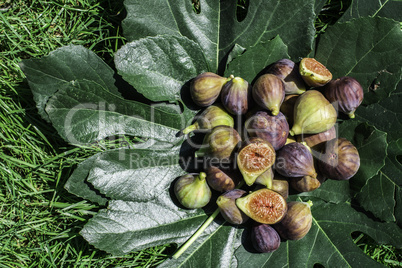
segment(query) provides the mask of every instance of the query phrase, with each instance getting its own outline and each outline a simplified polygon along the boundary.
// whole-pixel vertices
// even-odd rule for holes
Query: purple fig
[[[357,149],[351,142],[344,138],[336,138],[327,142],[323,151],[317,162],[319,169],[325,177],[335,180],[347,180],[354,176],[357,172],[360,166],[360,159],[359,154]]]
[[[253,224],[251,231],[251,238],[252,244],[255,249],[256,250],[261,253],[265,253],[272,252],[278,249],[280,245],[280,237],[276,230],[272,227],[270,225],[258,223],[257,222]]]
[[[239,77],[234,77],[229,81],[223,86],[221,93],[221,100],[223,105],[229,113],[236,115],[240,115],[246,113],[248,109],[248,101],[250,93],[250,87],[248,82],[243,79]]]
[[[294,143],[290,143],[281,148],[277,153],[277,156],[275,166],[275,170],[281,175],[288,177],[295,177],[310,176],[316,178],[317,174],[314,165],[313,157],[309,148],[301,143],[296,142]]]
[[[211,188],[217,191],[221,192],[225,192],[231,190],[233,190],[238,184],[240,182],[241,176],[240,171],[238,175],[237,172],[228,170],[223,170],[219,168],[214,166],[209,166],[206,170],[207,177],[206,178],[208,183]]]
[[[280,107],[284,99],[285,95],[285,87],[283,81],[278,77],[272,74],[264,74],[258,78],[252,88],[252,95],[255,102],[263,108],[268,109],[273,115],[277,115],[279,113]]]
[[[232,224],[243,224],[250,218],[245,214],[237,207],[236,202],[237,199],[246,195],[247,195],[247,192],[243,190],[239,189],[235,189],[226,192],[218,197],[217,201],[216,202],[219,208],[221,214],[225,220]]]
[[[275,150],[282,148],[285,144],[289,133],[289,126],[287,121],[284,115],[280,112],[275,116],[271,116],[265,111],[259,111],[256,113],[246,121],[245,126],[249,135],[252,137],[258,137],[268,141],[271,143]]]
[[[351,77],[342,77],[335,80],[330,81],[325,87],[324,94],[327,99],[337,107],[342,112],[346,114],[351,118],[355,117],[354,113],[358,106],[362,103],[364,94],[363,89],[359,82],[355,79]]]
[[[292,240],[299,240],[303,238],[307,234],[311,228],[312,224],[312,216],[310,208],[312,205],[312,201],[305,202],[301,202],[293,201],[288,203],[288,210],[284,218],[278,223],[273,226],[275,229],[283,239]]]
[[[285,94],[301,94],[306,91],[304,82],[299,72],[299,68],[292,60],[286,59],[282,59],[277,61],[271,65],[267,72],[275,75],[282,79],[284,83],[285,89]]]

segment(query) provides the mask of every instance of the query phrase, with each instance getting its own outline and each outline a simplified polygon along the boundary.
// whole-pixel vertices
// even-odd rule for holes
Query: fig
[[[320,177],[315,178],[310,176],[302,176],[304,177],[292,178],[289,180],[292,188],[300,192],[310,192],[320,187],[321,186],[321,182],[318,178]]]
[[[313,58],[303,58],[300,63],[299,66],[299,71],[302,77],[302,78],[306,83],[308,85],[312,87],[318,87],[323,86],[328,83],[332,79],[332,75],[330,71],[321,63],[315,59]]]
[[[272,186],[273,182],[274,174],[272,167],[268,169],[260,175],[257,178],[255,182],[255,183],[266,186],[269,189],[271,189],[273,185]]]
[[[288,144],[283,147],[277,152],[277,156],[276,160],[275,169],[280,175],[291,178],[294,177],[310,176],[316,179],[317,175],[314,165],[314,160],[309,148],[301,143],[297,142]]]
[[[240,181],[239,175],[234,172],[235,171],[223,170],[214,166],[209,166],[206,170],[207,177],[206,178],[208,183],[211,188],[217,191],[222,192],[233,190]]]
[[[304,93],[298,97],[294,107],[294,123],[292,128],[289,132],[292,136],[300,134],[314,134],[318,133],[323,132],[331,128],[335,125],[337,118],[337,113],[335,109],[328,101],[319,91],[315,90],[309,90]]]
[[[253,98],[257,104],[264,108],[268,109],[274,115],[278,115],[280,107],[284,99],[285,95],[285,89],[283,81],[278,77],[272,74],[264,74],[258,78],[252,88],[252,94]]]
[[[234,151],[236,150],[238,145],[241,141],[241,137],[235,129],[229,126],[215,126],[204,138],[202,147],[196,152],[196,157],[206,157],[215,158],[219,160],[230,160]]]
[[[337,137],[337,133],[334,125],[333,127],[323,132],[317,133],[318,134],[313,134],[301,135],[296,138],[300,142],[304,142],[311,148],[322,145],[327,141],[331,140]]]
[[[237,155],[237,164],[239,169],[243,176],[243,178],[247,185],[252,185],[258,177],[273,165],[275,161],[275,151],[271,144],[267,141],[260,138],[252,138],[242,146]]]
[[[210,105],[199,115],[194,123],[183,130],[182,131],[183,134],[187,134],[195,130],[205,130],[214,128],[215,126],[224,125],[234,127],[234,120],[232,116],[226,112],[223,106],[219,105]]]
[[[230,81],[229,81],[222,87],[221,96],[221,101],[223,105],[229,113],[236,115],[240,115],[246,113],[248,109],[248,101],[250,93],[250,87],[248,82],[243,79],[239,77],[234,77],[232,76]]]
[[[265,188],[254,191],[247,195],[236,200],[236,204],[241,211],[242,211],[249,217],[257,222],[267,224],[273,224],[281,221],[286,214],[287,210],[287,205],[286,201],[283,196],[276,192],[269,189]]]
[[[218,98],[220,93],[223,86],[228,80],[228,79],[211,72],[207,72],[200,74],[196,77],[193,80],[190,87],[190,92],[192,99],[194,103],[202,107],[208,106],[214,103]]]
[[[203,171],[197,175],[189,174],[182,176],[175,182],[174,187],[174,192],[179,202],[185,207],[191,209],[201,208],[208,204],[211,198],[212,193],[207,183],[206,179],[206,175]]]
[[[329,82],[326,86],[324,90],[324,95],[330,102],[335,104],[342,113],[347,114],[351,118],[355,117],[354,113],[358,106],[362,103],[364,94],[363,89],[359,82],[355,78],[345,76]]]
[[[247,195],[247,192],[243,190],[239,189],[235,189],[226,192],[218,197],[217,201],[216,202],[219,208],[221,214],[226,221],[232,224],[242,224],[246,222],[249,218],[249,217],[240,210],[236,205],[236,199],[237,199],[246,195]]]
[[[256,250],[261,253],[267,253],[272,252],[278,249],[280,245],[280,237],[276,230],[272,227],[270,225],[258,223],[254,223],[251,229],[251,241],[254,248]]]
[[[272,190],[279,193],[280,194],[285,198],[283,199],[287,199],[289,194],[289,185],[288,180],[287,180],[284,178],[279,178],[276,176],[275,176],[272,182],[272,186],[271,190]]]
[[[354,176],[357,172],[360,166],[360,159],[359,154],[357,149],[351,142],[344,138],[336,138],[327,142],[323,151],[317,162],[318,167],[322,174],[326,177],[330,179],[337,180],[347,180]]]
[[[299,96],[300,95],[291,94],[293,95],[286,95],[282,104],[280,107],[280,111],[283,113],[287,120],[289,124],[293,124],[294,111],[294,107],[297,99]]]
[[[275,75],[279,77],[284,82],[285,90],[285,94],[301,94],[306,91],[305,87],[304,82],[299,72],[299,68],[292,60],[288,59],[282,59],[277,61],[271,65],[267,72]]]
[[[269,141],[276,151],[285,145],[289,132],[289,126],[287,121],[284,115],[280,112],[275,116],[271,116],[265,111],[258,111],[251,117],[246,121],[245,126],[249,135],[252,137],[258,137],[263,139]]]
[[[303,238],[309,231],[311,227],[312,223],[312,216],[310,208],[312,205],[312,201],[304,202],[293,201],[288,203],[288,209],[286,214],[284,218],[278,223],[273,226],[279,234],[281,238],[289,240],[299,240]]]

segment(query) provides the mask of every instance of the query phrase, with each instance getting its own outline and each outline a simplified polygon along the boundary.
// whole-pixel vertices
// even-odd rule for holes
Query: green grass
[[[69,44],[80,44],[92,50],[113,67],[113,54],[125,41],[121,32],[120,23],[124,16],[123,0],[74,0],[42,1],[0,0],[0,173],[0,267],[149,267],[156,266],[174,251],[174,246],[164,245],[118,257],[112,256],[89,245],[79,234],[82,226],[101,208],[64,191],[63,185],[78,163],[98,152],[121,145],[124,138],[112,141],[102,141],[90,147],[80,148],[68,145],[57,135],[55,130],[38,116],[30,90],[18,65],[22,59],[42,56],[61,46]],[[357,245],[374,259],[391,267],[402,267],[401,251],[388,246],[379,246],[367,236],[356,234],[354,238]],[[322,31],[345,9],[338,4],[343,1],[330,1],[326,8],[329,13],[317,20],[317,27]],[[247,1],[241,0],[240,6]]]

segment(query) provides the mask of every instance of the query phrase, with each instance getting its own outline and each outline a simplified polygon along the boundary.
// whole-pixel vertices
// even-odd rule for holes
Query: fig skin
[[[251,88],[248,82],[240,77],[231,77],[232,79],[225,84],[222,88],[221,95],[221,102],[228,112],[234,115],[240,115],[246,113],[248,109],[248,101],[251,89]]]
[[[282,104],[280,108],[280,110],[284,115],[286,118],[287,122],[291,125],[293,124],[294,118],[294,108],[297,98],[301,95],[297,95],[293,94],[291,95],[286,95]]]
[[[313,157],[309,148],[301,143],[297,142],[293,142],[295,143],[290,143],[281,148],[277,153],[275,168],[276,172],[283,176],[292,178],[295,177],[310,176],[316,179],[317,175],[316,170],[315,170]]]
[[[286,201],[283,196],[276,192],[269,189],[265,188],[254,191],[243,197],[237,199],[236,202],[237,207],[242,211],[249,217],[255,221],[260,223],[269,224],[274,224],[282,220],[286,214],[287,210],[287,205]]]
[[[304,81],[299,72],[299,68],[292,60],[288,59],[281,59],[272,64],[267,71],[267,72],[275,75],[279,77],[284,82],[285,90],[285,95],[292,94],[301,94],[307,90],[305,86]]]
[[[174,192],[179,202],[185,207],[191,209],[201,208],[207,205],[211,199],[212,193],[206,181],[206,175],[203,171],[199,174],[194,176],[193,174],[188,174],[181,177],[175,182],[174,187]]]
[[[225,161],[230,161],[233,155],[234,151],[236,151],[241,142],[241,138],[237,131],[233,128],[228,126],[216,126],[205,136],[203,142],[203,146],[196,153],[196,157],[205,157],[214,158],[218,160]]]
[[[292,178],[289,180],[292,188],[300,192],[310,192],[320,187],[322,182],[319,180],[319,176],[316,177],[318,178],[314,178],[310,176],[304,176],[302,177],[296,178]]]
[[[194,123],[183,130],[182,131],[183,134],[187,134],[195,130],[208,130],[220,125],[224,125],[234,127],[234,120],[232,116],[226,112],[225,108],[221,105],[217,104],[209,106],[199,115]]]
[[[247,185],[251,186],[259,176],[271,167],[275,162],[275,151],[272,145],[267,141],[257,137],[254,137],[247,141],[244,142],[237,155],[237,165]]]
[[[272,252],[278,249],[280,245],[280,237],[276,230],[272,227],[270,225],[258,223],[254,223],[251,229],[251,241],[254,248],[256,250],[261,253],[267,253]]]
[[[255,183],[266,186],[268,189],[272,189],[273,183],[274,173],[272,167],[268,169],[260,175],[257,178],[255,182]]]
[[[333,126],[333,127],[326,131],[315,134],[313,134],[301,135],[297,137],[297,141],[300,142],[304,142],[311,148],[316,147],[314,148],[319,148],[319,146],[324,144],[325,142],[333,139],[337,137],[337,132],[335,126]]]
[[[360,159],[359,154],[357,149],[351,142],[344,138],[336,138],[327,142],[323,151],[317,162],[318,167],[322,174],[326,177],[330,179],[337,180],[348,180],[356,174],[360,166]]]
[[[278,223],[273,226],[279,234],[281,238],[289,240],[299,240],[303,238],[309,231],[312,225],[312,216],[310,208],[312,205],[312,201],[304,202],[293,201],[288,203],[288,210],[285,217]]]
[[[272,186],[271,190],[277,192],[283,196],[285,200],[288,198],[289,192],[289,185],[288,180],[287,180],[284,178],[279,178],[276,176],[275,176],[272,182]]]
[[[304,93],[298,97],[294,107],[294,123],[289,133],[293,136],[301,134],[315,134],[326,131],[334,126],[336,122],[337,118],[337,113],[335,109],[323,95],[319,91],[315,90],[309,90]]]
[[[236,224],[237,225],[245,223],[249,218],[249,217],[240,210],[236,205],[236,199],[237,199],[246,195],[247,195],[247,192],[243,190],[239,189],[235,189],[226,192],[219,196],[216,202],[219,208],[221,214],[224,219],[228,222],[232,224]]]
[[[228,80],[228,79],[211,72],[207,72],[200,74],[194,78],[191,84],[190,88],[190,92],[193,102],[198,105],[202,107],[206,107],[212,104],[216,101],[220,94],[221,90],[223,86]]]
[[[289,125],[284,115],[280,112],[275,116],[271,116],[265,111],[258,111],[246,121],[245,126],[249,135],[252,137],[258,137],[263,139],[269,141],[276,151],[281,148],[285,145],[289,132]]]
[[[285,87],[283,81],[278,77],[272,74],[264,74],[257,79],[252,88],[252,94],[253,98],[258,105],[265,109],[268,109],[273,115],[277,115],[279,113],[280,107],[284,99],[285,95]]]
[[[346,77],[341,77],[335,80],[330,81],[325,87],[324,92],[325,97],[338,108],[338,110],[347,115],[351,118],[355,118],[354,112],[360,105],[362,103],[364,94],[363,89],[359,82],[355,78],[344,76]]]
[[[206,178],[208,183],[211,188],[217,191],[221,192],[225,192],[231,190],[232,190],[239,184],[240,180],[239,175],[242,176],[239,174],[235,174],[235,172],[234,171],[224,170],[214,166],[209,166],[206,170],[207,177]]]

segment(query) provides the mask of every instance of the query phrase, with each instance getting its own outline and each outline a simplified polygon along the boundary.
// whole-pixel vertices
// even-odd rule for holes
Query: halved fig
[[[236,204],[239,208],[243,212],[252,219],[260,223],[269,224],[274,224],[282,220],[286,214],[287,210],[287,203],[283,196],[276,192],[272,190],[268,189],[259,189],[259,190],[252,192],[249,194],[236,200]]]
[[[260,138],[251,138],[248,142],[243,145],[239,152],[237,156],[237,163],[239,170],[240,170],[247,185],[252,185],[255,181],[259,175],[260,175],[270,168],[275,162],[275,151],[272,145],[267,141]]]

